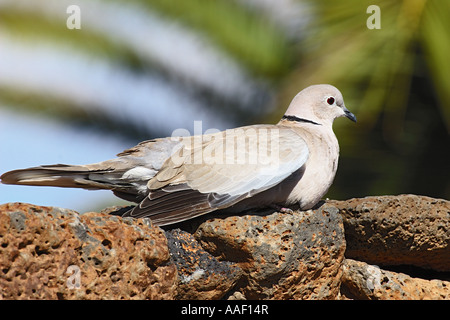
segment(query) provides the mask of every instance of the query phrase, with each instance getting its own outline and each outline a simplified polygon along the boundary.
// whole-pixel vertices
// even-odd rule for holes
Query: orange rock
[[[179,229],[175,229],[166,232],[171,256],[178,270],[179,280],[177,288],[177,299],[190,299],[213,300],[223,298],[235,285],[242,276],[242,271],[236,264],[226,261],[219,261],[203,249],[195,239],[192,234]]]
[[[414,195],[401,195],[397,196],[382,196],[361,198],[344,201],[327,201],[327,205],[338,207],[344,219],[345,236],[347,243],[346,257],[378,265],[409,265],[441,271],[450,271],[450,201],[446,200]]]
[[[286,213],[276,213],[264,216],[234,216],[223,219],[216,219],[207,221],[200,226],[195,234],[196,238],[207,251],[222,260],[235,262],[244,272],[244,282],[238,290],[248,299],[335,299],[339,292],[341,273],[341,264],[344,258],[345,244],[342,220],[336,208],[329,208],[325,210],[320,209],[313,211]]]
[[[342,282],[342,289],[343,295],[347,298],[355,299],[384,300],[441,300],[446,300],[450,299],[450,282],[438,280],[427,280],[418,278],[414,278],[402,273],[398,273],[384,270],[376,266],[350,259],[346,259],[344,264]]]
[[[148,220],[132,220],[96,213],[88,213],[81,215],[74,211],[51,207],[43,207],[27,204],[13,203],[0,206],[0,296],[4,299],[172,299],[175,293],[177,278],[176,268],[170,260],[166,237],[160,228],[152,226]]]

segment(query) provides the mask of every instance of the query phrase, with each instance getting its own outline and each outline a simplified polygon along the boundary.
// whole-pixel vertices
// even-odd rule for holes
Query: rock
[[[422,196],[410,195],[402,195],[398,196],[387,196],[369,197],[358,199],[351,199],[347,201],[328,201],[327,205],[337,206],[344,218],[345,235],[347,243],[346,257],[364,261],[371,264],[384,265],[409,265],[441,271],[450,271],[450,201]]]
[[[216,213],[189,222],[180,227],[191,232],[166,228],[166,233],[147,219],[120,218],[119,214],[128,208],[108,208],[99,213],[80,214],[71,210],[17,203],[0,205],[0,299],[281,299],[450,299],[450,251],[450,208],[449,201],[413,195],[396,196],[370,197],[345,201],[328,201],[314,210],[289,213],[256,212],[252,215],[233,216]]]
[[[242,276],[242,270],[236,265],[228,261],[220,262],[202,248],[192,235],[179,229],[175,229],[166,232],[170,254],[178,270],[179,280],[177,287],[177,299],[200,299],[205,300],[220,299],[224,297]]]
[[[153,226],[149,220],[124,219],[97,213],[88,213],[81,215],[74,211],[51,207],[42,207],[28,204],[13,203],[0,206],[0,298],[8,299],[174,299],[177,280],[176,268],[170,260],[166,237],[161,229]]]
[[[343,269],[342,286],[341,290],[345,298],[372,300],[414,300],[431,299],[433,300],[450,299],[450,282],[437,280],[427,280],[411,277],[405,274],[387,271],[381,269],[377,266],[349,259],[346,258]]]
[[[292,214],[276,213],[264,216],[234,216],[223,219],[210,220],[202,224],[195,233],[195,237],[206,250],[221,260],[235,262],[244,272],[244,279],[238,291],[242,294],[233,293],[234,298],[243,296],[247,299],[332,299],[336,298],[339,292],[341,273],[341,264],[344,258],[345,244],[342,219],[336,208],[328,207],[317,211],[296,212]]]

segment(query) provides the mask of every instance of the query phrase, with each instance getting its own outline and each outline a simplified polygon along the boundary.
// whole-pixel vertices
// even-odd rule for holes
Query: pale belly
[[[319,145],[316,149],[315,147],[316,152],[311,154],[306,164],[304,173],[300,180],[287,197],[286,201],[286,205],[298,203],[301,209],[306,210],[311,208],[317,204],[324,196],[328,191],[333,182],[337,170],[339,153],[339,148],[337,142],[337,140],[334,148],[329,147],[329,145],[324,145],[321,139],[315,142]]]

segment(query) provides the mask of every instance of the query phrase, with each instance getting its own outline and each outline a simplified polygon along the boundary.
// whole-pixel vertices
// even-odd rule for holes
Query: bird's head
[[[342,94],[338,89],[331,85],[325,84],[308,86],[295,96],[285,114],[285,116],[292,116],[314,122],[320,124],[327,124],[331,125],[336,118],[341,117],[346,117],[355,122],[356,122],[356,118],[354,114],[349,111],[345,106]]]

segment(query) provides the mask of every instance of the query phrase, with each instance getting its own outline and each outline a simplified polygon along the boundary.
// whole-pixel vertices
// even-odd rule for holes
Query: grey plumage
[[[303,209],[309,209],[319,201],[330,187],[337,169],[339,149],[337,140],[332,130],[332,124],[335,118],[345,116],[354,121],[356,117],[345,108],[341,93],[331,85],[319,85],[306,88],[295,97],[282,120],[277,125],[254,125],[201,136],[164,138],[145,141],[119,154],[117,158],[90,165],[51,165],[7,172],[0,177],[3,184],[71,187],[90,189],[110,189],[116,196],[139,204],[124,215],[134,217],[149,217],[157,225],[172,224],[220,209],[234,211],[267,206],[273,204],[286,206],[296,203]]]

